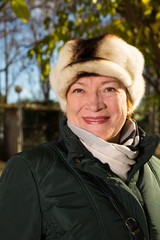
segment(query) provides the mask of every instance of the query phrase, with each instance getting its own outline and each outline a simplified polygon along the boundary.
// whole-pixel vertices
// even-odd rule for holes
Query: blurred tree
[[[26,0],[29,9],[28,36],[29,39],[26,45],[26,49],[28,49],[29,62],[31,63],[36,61],[39,68],[42,89],[45,99],[49,100],[49,86],[48,77],[51,65],[54,65],[57,57],[57,53],[64,43],[68,40],[75,38],[86,38],[109,32],[117,34],[126,40],[127,42],[136,46],[143,52],[146,62],[144,74],[146,82],[146,96],[142,105],[135,114],[136,120],[140,119],[149,133],[159,133],[159,128],[160,88],[160,9],[159,0],[83,0],[79,0],[75,1],[71,0],[34,0],[36,1]]]
[[[27,0],[28,7],[27,7],[26,3],[22,0],[10,1],[11,0],[4,1],[0,0],[0,53],[1,57],[0,72],[0,102],[7,102],[8,98],[9,91],[16,83],[17,79],[20,79],[21,72],[27,72],[27,76],[23,81],[27,83],[27,80],[31,86],[30,91],[32,94],[33,98],[37,98],[34,95],[34,87],[36,80],[34,71],[36,63],[35,59],[31,59],[27,57],[27,53],[40,39],[44,38],[43,21],[47,16],[48,12],[43,9],[43,4],[39,5],[39,1],[35,1]],[[39,66],[39,75],[37,78],[41,76],[41,66]],[[40,85],[42,85],[42,92],[44,87],[42,81],[39,81]],[[26,24],[26,23],[30,17],[30,21]],[[30,11],[27,11],[29,6]],[[36,71],[36,72],[38,76],[38,71]],[[42,99],[42,97],[39,98]]]
[[[146,117],[149,124],[149,129],[146,129],[151,133],[159,133],[160,124],[159,123],[160,117],[159,113],[160,103],[160,27],[160,9],[159,0],[104,0],[83,0],[85,1],[77,0],[76,2],[71,0],[61,0],[57,1],[52,1],[54,6],[51,13],[44,21],[44,25],[45,29],[52,29],[52,32],[39,42],[35,46],[29,53],[30,58],[35,54],[41,66],[42,74],[41,78],[44,83],[48,80],[49,66],[49,60],[54,50],[61,47],[66,41],[75,38],[84,37],[91,37],[108,32],[118,34],[128,42],[136,46],[143,52],[146,62],[144,74],[146,82],[146,95],[143,104],[144,108],[139,108],[140,113],[135,115],[137,120],[141,117],[142,121],[142,113],[143,111],[143,117],[146,123]],[[147,117],[144,113],[147,112]],[[45,57],[45,60],[41,60]]]
[[[15,35],[21,31],[20,26],[17,26],[17,21],[15,20],[17,20],[14,14],[15,13],[17,17],[19,17],[22,21],[27,22],[28,20],[29,14],[27,4],[22,0],[0,0],[0,28],[1,52],[1,58],[0,73],[4,72],[5,77],[5,93],[3,97],[2,92],[2,85],[1,83],[0,86],[0,102],[7,102],[7,100],[9,89],[9,68],[16,60],[17,62],[17,57],[18,53],[20,55],[19,49],[19,45],[17,42],[17,38],[15,38]],[[2,84],[2,79],[0,79],[0,81]],[[18,58],[20,57],[19,55]]]

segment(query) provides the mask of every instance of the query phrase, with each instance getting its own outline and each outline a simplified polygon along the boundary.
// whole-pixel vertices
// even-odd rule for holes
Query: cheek
[[[120,95],[117,99],[114,99],[116,100],[112,102],[110,107],[113,109],[114,109],[115,113],[117,113],[125,117],[127,116],[127,99],[125,94]]]
[[[69,108],[70,109],[75,112],[78,111],[80,111],[83,107],[85,104],[85,97],[81,96],[83,97],[79,96],[70,96],[67,100],[67,104]]]
[[[71,101],[67,99],[66,115],[68,119],[72,115],[74,107],[73,107],[73,104],[71,104]],[[73,109],[72,109],[73,108]]]
[[[121,99],[121,104],[122,110],[127,117],[127,97],[125,93]]]
[[[79,107],[79,103],[78,102],[74,100],[71,100],[67,102],[67,107],[68,111],[73,112],[74,112],[78,111]]]
[[[68,119],[75,117],[76,117],[76,116],[80,110],[81,108],[81,103],[80,101],[76,101],[78,100],[71,97],[69,98],[67,98],[67,102],[66,115]]]

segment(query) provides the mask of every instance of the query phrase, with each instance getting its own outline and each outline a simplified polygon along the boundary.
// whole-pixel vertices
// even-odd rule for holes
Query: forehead
[[[120,86],[123,86],[123,83],[119,80],[116,78],[108,76],[85,76],[81,77],[76,81],[72,84],[77,84],[84,85],[86,86],[92,84],[90,83],[95,84],[101,85],[111,83],[116,84]]]

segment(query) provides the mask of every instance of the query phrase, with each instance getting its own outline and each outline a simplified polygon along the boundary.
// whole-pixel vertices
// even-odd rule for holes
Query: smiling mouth
[[[101,124],[106,122],[110,117],[100,116],[98,117],[83,117],[84,121],[89,124]]]

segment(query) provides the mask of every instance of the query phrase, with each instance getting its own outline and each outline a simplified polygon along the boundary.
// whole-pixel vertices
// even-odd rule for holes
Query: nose
[[[88,97],[86,105],[86,110],[91,110],[89,111],[97,112],[103,110],[105,107],[106,109],[106,104],[104,102],[102,97],[98,94],[92,93],[94,94],[90,94]]]

